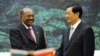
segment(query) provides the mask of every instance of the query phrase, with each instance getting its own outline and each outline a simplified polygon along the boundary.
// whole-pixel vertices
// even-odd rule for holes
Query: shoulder
[[[20,24],[16,24],[16,26],[10,28],[9,31],[19,31],[20,26],[21,28]]]
[[[93,32],[92,26],[91,26],[86,23],[82,22],[82,26],[81,24],[82,28],[81,26],[82,31],[87,31],[92,30]]]
[[[84,29],[88,29],[93,27],[91,26],[87,23],[82,22],[82,25]]]
[[[38,25],[33,25],[32,27],[36,29],[42,29],[42,27]]]
[[[9,32],[11,34],[15,34],[19,33],[19,31],[17,27],[14,27],[10,29]]]
[[[40,28],[40,26],[38,25],[33,25],[33,27],[37,27]]]

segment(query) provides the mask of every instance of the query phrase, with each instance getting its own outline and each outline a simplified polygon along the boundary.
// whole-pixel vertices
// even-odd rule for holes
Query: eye
[[[34,15],[29,15],[26,17],[34,17]]]
[[[34,17],[34,15],[30,15],[30,17]]]

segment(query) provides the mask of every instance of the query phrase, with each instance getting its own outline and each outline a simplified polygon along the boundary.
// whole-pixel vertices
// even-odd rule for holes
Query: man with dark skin
[[[10,37],[11,47],[14,49],[31,50],[37,50],[46,48],[46,43],[43,30],[42,28],[38,26],[33,24],[35,15],[34,14],[34,13],[31,8],[26,8],[28,7],[24,8],[23,8],[20,13],[20,22],[15,28],[11,29],[10,30]]]

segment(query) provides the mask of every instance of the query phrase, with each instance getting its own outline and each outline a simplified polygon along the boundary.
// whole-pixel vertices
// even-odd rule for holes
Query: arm
[[[58,56],[63,56],[63,48],[64,36],[64,32],[62,32],[63,37],[62,38],[60,48],[57,49],[55,55]]]
[[[84,34],[83,41],[83,48],[84,56],[93,56],[94,55],[95,43],[93,30],[92,28],[87,28]]]
[[[62,48],[63,44],[61,42],[61,45],[59,49],[57,49],[55,55],[58,56],[63,56],[63,46]]]
[[[26,48],[24,44],[23,46],[23,44],[20,32],[18,30],[12,29],[10,31],[10,37],[11,47],[14,49],[20,49],[27,50],[27,48]]]
[[[41,33],[40,31],[40,39],[41,37],[40,41],[41,39],[40,45],[41,43],[41,49],[43,49],[47,47],[47,43],[45,37],[44,36],[44,32],[42,28],[40,28]]]

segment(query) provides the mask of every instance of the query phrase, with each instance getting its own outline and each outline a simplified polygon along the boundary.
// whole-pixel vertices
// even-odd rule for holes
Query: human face
[[[34,20],[34,15],[32,10],[30,9],[25,9],[24,8],[23,13],[21,17],[21,20],[24,24],[28,26],[28,27],[31,26]]]
[[[70,7],[66,9],[65,14],[65,18],[67,22],[71,25],[75,24],[76,23],[78,18],[78,14],[77,13],[73,13],[72,11],[72,7]]]

